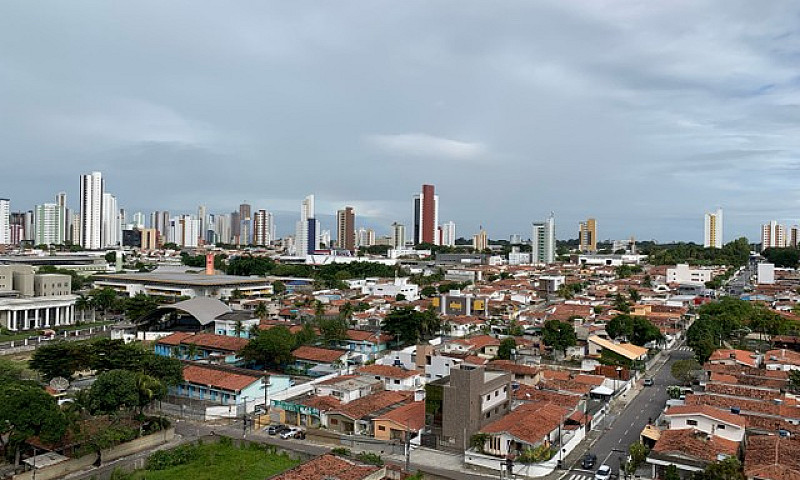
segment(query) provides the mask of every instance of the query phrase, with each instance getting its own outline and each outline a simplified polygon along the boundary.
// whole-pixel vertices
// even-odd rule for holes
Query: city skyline
[[[243,200],[274,212],[292,212],[305,191],[318,195],[318,211],[332,214],[346,204],[354,207],[360,218],[388,228],[395,220],[411,226],[407,199],[423,183],[434,184],[443,200],[442,219],[453,220],[467,238],[482,225],[496,239],[527,231],[528,223],[556,211],[560,238],[575,238],[578,222],[592,215],[602,226],[601,238],[703,241],[703,213],[717,204],[725,210],[725,237],[758,239],[764,220],[795,224],[797,197],[791,181],[800,147],[793,112],[798,86],[793,61],[799,5],[743,2],[580,3],[546,2],[509,2],[501,9],[482,3],[396,4],[393,16],[377,5],[346,8],[331,4],[208,4],[199,9],[173,4],[139,2],[114,8],[54,3],[48,17],[28,2],[11,2],[0,5],[0,56],[5,62],[0,88],[5,92],[0,132],[0,155],[15,181],[4,184],[0,195],[29,210],[62,189],[76,199],[75,172],[104,171],[109,189],[129,212],[169,209],[193,213],[200,203],[219,211],[231,211]],[[763,202],[767,191],[782,202]]]

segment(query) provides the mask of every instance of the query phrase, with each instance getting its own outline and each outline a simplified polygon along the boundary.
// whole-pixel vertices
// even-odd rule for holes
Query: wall
[[[101,460],[105,463],[146,450],[171,441],[175,435],[174,428],[166,430],[136,439],[132,441],[101,452]],[[78,458],[63,462],[53,466],[36,470],[35,479],[40,480],[49,480],[63,477],[73,472],[90,467],[98,459],[94,453]],[[12,476],[13,480],[33,480],[33,470]]]

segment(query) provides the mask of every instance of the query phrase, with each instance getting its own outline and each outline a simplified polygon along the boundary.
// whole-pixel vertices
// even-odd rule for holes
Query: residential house
[[[727,365],[731,366],[736,365],[740,365],[754,368],[758,368],[760,365],[761,357],[753,352],[745,350],[729,349],[718,349],[712,353],[708,360],[708,364]]]
[[[373,364],[358,368],[358,373],[363,376],[371,376],[383,382],[385,390],[396,390],[413,391],[419,389],[423,384],[422,377],[419,372],[412,370],[407,370],[393,366]]]
[[[563,436],[566,432],[562,427],[566,419],[571,413],[570,409],[547,403],[529,403],[521,406],[499,419],[483,427],[479,432],[488,435],[483,448],[483,453],[505,458],[509,456],[516,456],[528,449],[532,449],[540,445],[557,446],[565,444]]]
[[[795,480],[800,478],[800,440],[796,437],[789,437],[777,435],[753,435],[748,437],[745,453],[744,472],[748,480]]]
[[[239,365],[244,362],[239,353],[247,345],[248,340],[243,338],[205,333],[176,332],[156,341],[154,348],[155,353],[159,355],[187,360],[218,364],[233,365]]]
[[[387,350],[387,346],[394,336],[363,330],[348,329],[347,332],[347,338],[341,342],[341,347],[353,353],[350,356],[351,361],[362,364],[375,359]]]
[[[348,364],[349,355],[347,351],[304,345],[299,347],[292,352],[295,362],[294,367],[308,375],[313,376],[323,376],[337,371]]]
[[[622,361],[628,365],[632,365],[646,361],[648,349],[628,343],[616,343],[592,334],[587,340],[588,356],[609,356]]]
[[[425,405],[424,401],[415,401],[395,408],[377,417],[373,420],[373,430],[375,439],[384,441],[395,440],[406,440],[407,437],[414,438],[425,428]]]
[[[781,370],[785,371],[796,370],[800,370],[800,353],[783,348],[781,349],[770,350],[765,353],[763,362],[767,370]]]
[[[647,458],[647,463],[651,464],[653,472],[653,478],[664,478],[665,469],[670,465],[675,465],[682,478],[688,478],[692,473],[704,470],[710,464],[731,457],[737,457],[740,449],[740,442],[729,440],[715,435],[711,435],[691,428],[676,430],[663,430]]]
[[[538,384],[541,379],[541,369],[530,365],[518,364],[510,360],[503,360],[497,359],[489,362],[487,366],[487,370],[491,370],[507,372],[513,375],[514,382],[519,384],[534,385]]]
[[[247,403],[250,409],[260,400],[265,398],[264,385],[265,387],[265,375],[256,371],[212,365],[186,364],[183,370],[184,382],[176,386],[170,388],[170,393],[180,397],[207,401],[214,404],[234,406]],[[276,375],[269,378],[270,389],[274,388],[274,394],[280,389],[284,390],[289,387],[291,381],[289,377]]]
[[[380,417],[394,407],[408,402],[414,398],[412,393],[398,391],[382,391],[353,401],[346,404],[341,404],[326,412],[327,426],[329,430],[350,435],[351,434],[373,436],[373,420]]]
[[[664,414],[664,418],[669,424],[670,430],[692,428],[707,434],[717,436],[731,441],[740,442],[745,438],[746,419],[740,415],[706,405],[671,406]]]

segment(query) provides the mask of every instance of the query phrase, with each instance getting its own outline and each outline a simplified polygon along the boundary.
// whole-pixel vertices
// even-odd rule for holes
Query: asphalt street
[[[669,358],[657,372],[650,372],[648,376],[652,375],[654,386],[643,387],[641,391],[612,421],[603,434],[589,451],[597,455],[598,461],[595,471],[602,463],[610,466],[614,472],[618,472],[620,457],[626,458],[629,445],[638,442],[640,434],[650,419],[654,420],[662,413],[668,398],[666,388],[676,383],[670,372],[671,365],[678,360],[691,358],[693,354],[687,347],[679,347],[669,353]],[[565,480],[579,480],[593,476],[593,472],[580,469],[578,463],[565,478]]]

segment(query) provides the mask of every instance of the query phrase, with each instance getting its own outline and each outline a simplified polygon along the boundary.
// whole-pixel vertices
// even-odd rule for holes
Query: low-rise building
[[[323,376],[327,374],[335,372],[348,364],[349,352],[341,350],[329,349],[305,345],[299,347],[292,352],[295,361],[294,368],[302,371],[306,374],[313,376]]]
[[[689,428],[677,430],[663,430],[646,461],[652,466],[653,478],[664,478],[665,469],[672,464],[677,468],[682,477],[687,477],[693,473],[704,470],[709,464],[731,457],[737,457],[740,449],[740,442],[732,441]]]
[[[159,339],[155,343],[155,353],[159,355],[193,361],[201,361],[207,363],[238,365],[243,361],[239,353],[248,343],[247,339],[236,337],[204,333],[177,332]]]
[[[422,387],[423,382],[421,374],[414,370],[409,370],[387,365],[372,364],[358,368],[358,373],[363,376],[369,376],[381,381],[386,390],[394,390],[413,391]]]
[[[667,283],[695,285],[703,285],[713,279],[715,273],[714,269],[705,267],[697,268],[693,268],[686,264],[679,264],[672,268],[668,268],[666,271],[666,279]]]
[[[664,415],[665,420],[669,423],[669,430],[692,428],[707,434],[716,436],[733,441],[740,442],[744,439],[746,422],[744,417],[716,408],[706,405],[671,406]]]
[[[424,401],[415,401],[398,407],[376,417],[373,421],[373,430],[375,439],[384,441],[397,440],[405,441],[408,437],[415,438],[425,428],[425,405]]]

